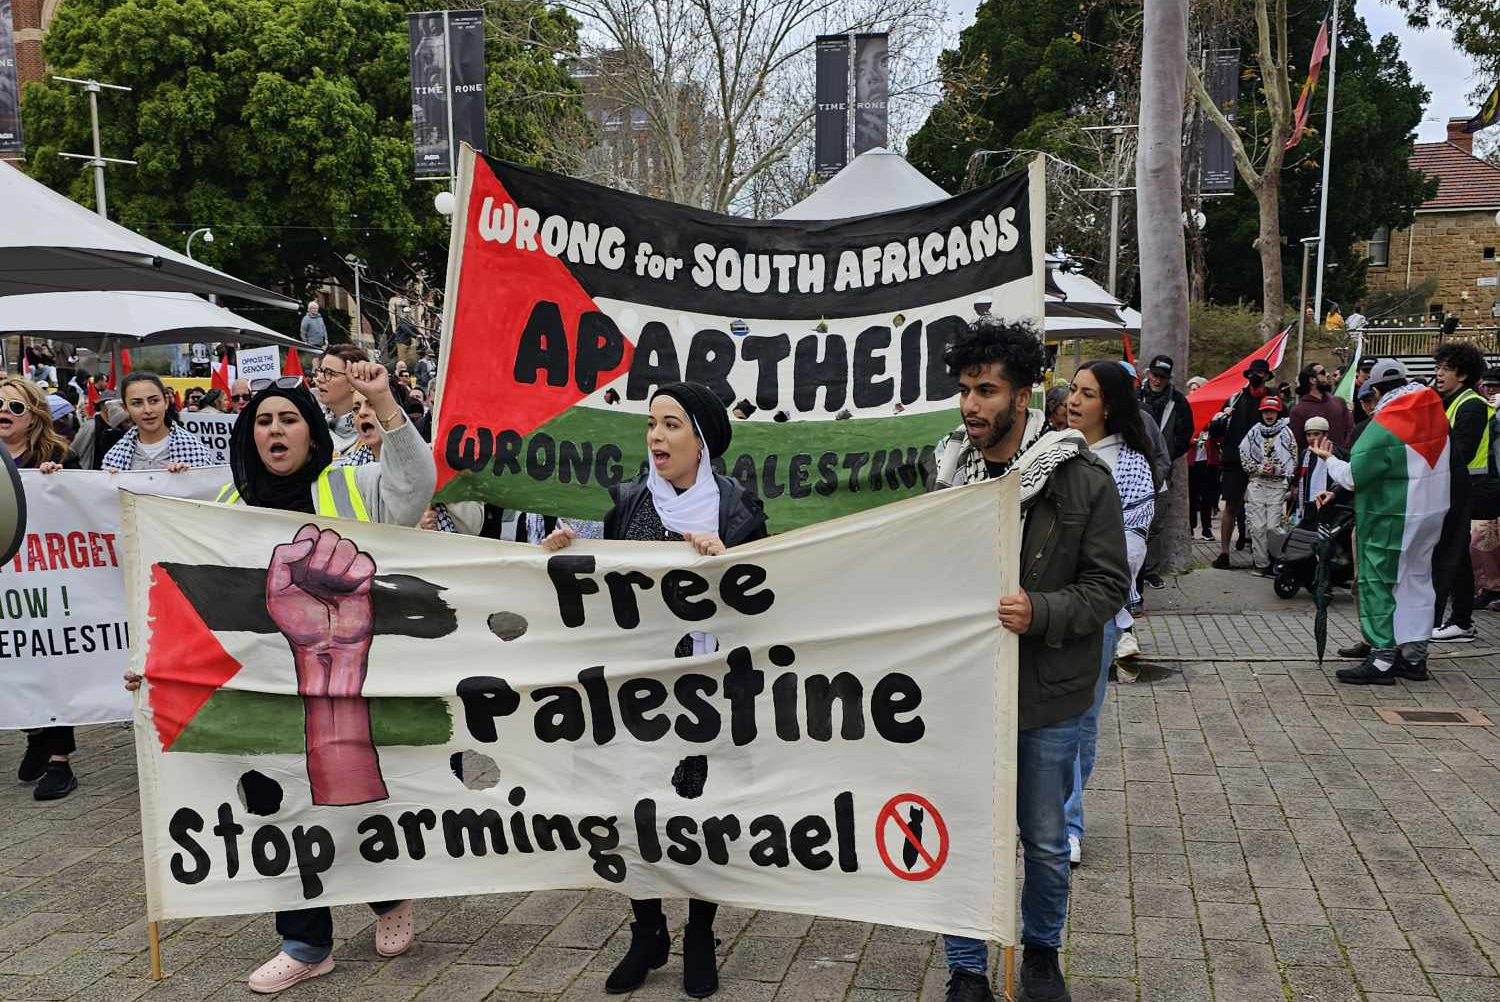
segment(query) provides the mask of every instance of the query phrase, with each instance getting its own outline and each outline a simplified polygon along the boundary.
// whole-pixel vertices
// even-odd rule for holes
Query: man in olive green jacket
[[[1091,707],[1101,665],[1103,624],[1123,607],[1129,593],[1129,575],[1119,495],[1108,467],[1090,453],[1077,431],[1050,432],[1042,412],[1027,409],[1033,385],[1040,380],[1045,363],[1040,339],[1031,329],[985,316],[949,346],[944,359],[951,374],[958,379],[963,426],[938,445],[936,485],[938,490],[1012,473],[1020,478],[1022,512],[1021,591],[999,598],[998,616],[1003,627],[1019,635],[1018,674],[1017,820],[1025,856],[1025,876],[1021,906],[1023,956],[1020,999],[1026,1002],[1066,1002],[1071,998],[1056,958],[1067,913],[1070,873],[1064,805],[1072,789],[1081,715]],[[950,973],[948,1002],[990,1002],[986,943],[951,935],[944,938]]]

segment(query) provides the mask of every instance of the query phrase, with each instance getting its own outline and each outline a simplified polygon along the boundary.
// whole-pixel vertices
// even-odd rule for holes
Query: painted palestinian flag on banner
[[[278,587],[274,555],[271,569],[165,561],[151,564],[145,604],[152,625],[144,659],[150,722],[163,752],[229,755],[306,755],[313,764],[322,749],[346,771],[351,761],[374,759],[379,746],[437,746],[452,738],[453,724],[447,703],[442,698],[364,698],[357,681],[340,689],[335,679],[344,664],[361,682],[370,650],[384,635],[434,641],[455,631],[457,619],[435,585],[408,575],[374,575],[372,563],[362,596],[331,595],[305,580],[300,564],[288,564]],[[358,636],[339,634],[315,650],[307,636],[338,624],[341,609],[345,624],[356,621]],[[315,764],[309,769],[316,797],[319,781]],[[317,538],[315,525],[302,530]],[[363,795],[350,802],[381,798]],[[298,617],[311,623],[299,629]]]
[[[1379,650],[1431,638],[1435,601],[1432,559],[1450,501],[1449,426],[1440,397],[1428,387],[1412,384],[1384,396],[1349,458],[1355,485],[1357,559],[1361,624],[1365,639]]]
[[[976,316],[976,303],[989,300],[994,316],[1039,326],[1043,301],[1043,181],[1039,168],[919,209],[833,221],[755,221],[657,201],[464,151],[449,263],[435,440],[440,501],[483,500],[514,510],[598,519],[612,506],[606,488],[644,472],[648,400],[658,386],[686,379],[707,384],[734,413],[733,441],[717,470],[751,488],[764,502],[775,533],[920,493],[934,443],[957,425],[956,382],[944,371],[943,348]]]

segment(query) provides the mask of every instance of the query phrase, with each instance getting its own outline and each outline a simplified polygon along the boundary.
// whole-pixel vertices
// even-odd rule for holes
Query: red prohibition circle
[[[942,818],[929,800],[915,793],[904,793],[891,798],[878,813],[875,825],[876,846],[883,863],[898,878],[910,881],[922,881],[934,877],[945,863],[949,849],[948,831]],[[920,856],[929,864],[925,871],[906,871],[898,868],[889,854],[884,836],[885,824],[893,820],[909,841],[915,845]],[[912,833],[896,811],[897,806],[908,801],[923,808],[935,824],[939,840],[939,849],[935,859]]]

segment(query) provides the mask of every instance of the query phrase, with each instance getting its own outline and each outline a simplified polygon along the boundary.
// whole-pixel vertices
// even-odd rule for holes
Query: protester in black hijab
[[[730,548],[767,536],[767,521],[761,501],[735,480],[712,473],[711,460],[722,457],[733,436],[725,405],[708,387],[694,383],[676,383],[661,387],[652,395],[645,430],[648,471],[611,489],[614,505],[604,522],[604,538],[686,543],[702,556],[718,556]],[[615,995],[632,991],[643,984],[650,971],[664,966],[671,950],[661,899],[632,899],[631,939],[626,954],[606,978],[605,991]],[[693,999],[714,995],[719,986],[713,929],[718,904],[690,898],[687,924],[683,932],[683,991]],[[673,655],[681,657],[710,655],[719,649],[717,636],[695,631],[679,639]],[[540,545],[549,550],[563,549],[577,536],[574,530],[565,526],[549,534]]]
[[[283,388],[273,384],[255,395],[245,407],[246,418],[236,422],[231,439],[231,468],[235,486],[246,504],[289,511],[314,512],[312,485],[333,460],[333,442],[319,404],[305,387]],[[291,429],[290,422],[277,420],[280,440],[267,448],[287,448],[295,454],[305,451],[305,461],[289,473],[275,473],[268,469],[256,442],[258,426],[265,427],[261,418],[262,403],[272,399],[284,399],[293,404],[300,416],[304,431]],[[272,437],[262,430],[262,438]]]
[[[236,423],[231,441],[230,462],[233,481],[220,495],[220,501],[314,514],[317,483],[326,471],[331,479],[348,471],[347,493],[359,497],[358,519],[414,527],[428,506],[436,482],[433,454],[393,396],[385,367],[371,362],[351,362],[345,371],[355,390],[369,401],[382,434],[381,461],[356,467],[333,467],[333,440],[321,408],[308,391],[288,376],[256,392]],[[278,911],[275,925],[282,942],[279,953],[249,976],[248,987],[259,994],[277,992],[333,971],[333,919],[327,906]],[[373,933],[375,952],[392,958],[408,950],[414,935],[414,908],[411,901],[370,902],[377,917]],[[139,688],[141,675],[126,671],[126,689]]]

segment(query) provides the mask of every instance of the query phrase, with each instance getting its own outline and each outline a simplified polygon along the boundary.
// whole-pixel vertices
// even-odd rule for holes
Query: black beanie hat
[[[731,442],[732,430],[727,411],[722,401],[710,388],[700,383],[679,382],[662,386],[652,396],[652,400],[659,396],[667,396],[677,401],[694,421],[711,458],[721,457]]]

